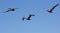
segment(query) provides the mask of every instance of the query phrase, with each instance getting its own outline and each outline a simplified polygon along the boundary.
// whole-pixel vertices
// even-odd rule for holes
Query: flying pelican
[[[49,10],[46,10],[50,13],[52,13],[52,11],[60,4],[57,4],[54,6]]]
[[[12,11],[14,11],[19,8],[7,8],[9,9],[5,12],[4,13]]]
[[[30,14],[28,17],[28,18],[23,17],[22,19],[24,22],[24,19],[29,20],[31,20],[31,17],[36,15]]]

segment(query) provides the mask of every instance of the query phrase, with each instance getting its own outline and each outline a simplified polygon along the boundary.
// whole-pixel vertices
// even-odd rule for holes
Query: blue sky
[[[53,12],[55,12],[51,14],[46,11],[48,9],[52,8],[55,4],[59,3],[60,4],[60,0],[0,0],[0,33],[60,33],[60,11],[59,11],[60,9],[60,5],[54,9]],[[26,21],[22,21],[22,17],[28,17],[29,14],[35,14],[35,16],[31,18],[31,20],[30,21],[24,20]],[[14,12],[2,13],[4,12],[9,8],[20,8],[18,9]]]

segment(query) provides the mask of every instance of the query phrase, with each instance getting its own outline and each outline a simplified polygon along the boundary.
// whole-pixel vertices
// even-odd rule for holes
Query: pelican
[[[36,15],[30,14],[29,14],[28,18],[23,17],[22,19],[24,22],[24,19],[29,20],[31,20],[31,17]]]
[[[7,8],[9,9],[5,12],[4,13],[12,11],[14,11],[19,8]]]
[[[52,13],[52,11],[60,4],[58,4],[54,5],[50,10],[46,10],[50,13]]]

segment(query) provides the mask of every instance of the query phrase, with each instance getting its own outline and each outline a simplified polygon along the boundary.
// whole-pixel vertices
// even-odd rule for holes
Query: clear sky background
[[[49,13],[45,10],[51,9],[54,5],[58,3],[59,4],[60,4],[60,0],[0,0],[0,33],[60,33],[60,5],[54,9],[52,14]],[[33,14],[36,15],[32,17],[30,21],[24,20],[26,21],[22,21],[22,17],[28,17],[29,14]],[[7,8],[20,8],[15,10],[17,11],[13,12],[3,13],[4,12],[7,10],[9,9]]]

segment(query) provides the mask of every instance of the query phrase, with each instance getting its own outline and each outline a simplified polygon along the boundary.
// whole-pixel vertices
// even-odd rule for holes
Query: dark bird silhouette
[[[24,19],[29,20],[31,20],[31,17],[36,15],[30,14],[28,17],[28,18],[23,17],[22,19],[24,22]]]
[[[14,11],[19,8],[7,8],[9,9],[5,12],[2,13],[4,13],[12,11]]]
[[[49,10],[46,10],[50,13],[52,13],[52,11],[60,4],[57,4],[54,6]]]

